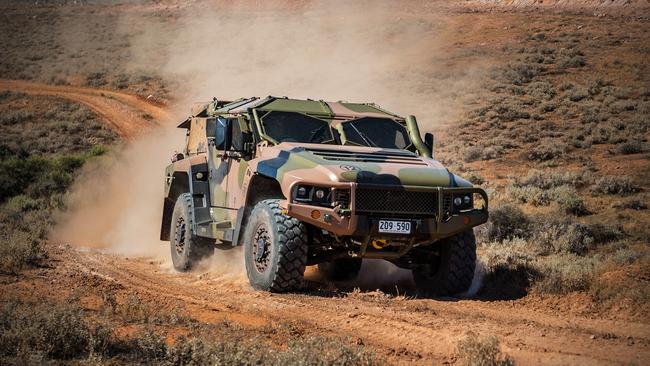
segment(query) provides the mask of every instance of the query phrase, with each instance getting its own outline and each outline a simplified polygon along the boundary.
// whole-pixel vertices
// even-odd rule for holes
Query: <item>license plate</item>
[[[407,221],[382,220],[381,220],[379,220],[379,226],[378,231],[381,233],[409,234],[411,233],[411,222]]]

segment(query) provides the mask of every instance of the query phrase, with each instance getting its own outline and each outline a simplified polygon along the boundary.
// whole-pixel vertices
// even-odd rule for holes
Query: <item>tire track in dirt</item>
[[[113,278],[131,291],[136,291],[151,301],[162,303],[170,299],[182,301],[197,319],[205,321],[227,319],[249,325],[262,325],[272,321],[289,321],[311,333],[358,338],[368,345],[400,361],[448,362],[455,349],[456,342],[469,331],[481,334],[493,334],[500,338],[505,351],[526,363],[545,364],[610,364],[641,363],[650,357],[650,335],[647,325],[624,322],[545,314],[508,302],[488,303],[474,300],[452,301],[402,298],[387,298],[381,294],[348,294],[342,297],[325,297],[312,294],[271,294],[252,291],[242,285],[202,278],[196,274],[171,274],[162,273],[144,260],[123,258],[97,253],[79,254],[75,266],[85,267]]]
[[[144,133],[149,129],[156,126],[161,122],[167,122],[170,118],[169,113],[163,108],[152,104],[135,95],[106,90],[72,86],[43,84],[29,81],[0,79],[0,90],[8,90],[14,92],[20,92],[35,95],[43,95],[59,97],[75,101],[86,106],[96,113],[118,133],[124,139],[131,139]]]

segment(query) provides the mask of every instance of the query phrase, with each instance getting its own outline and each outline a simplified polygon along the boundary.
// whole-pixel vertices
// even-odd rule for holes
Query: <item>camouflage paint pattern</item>
[[[423,157],[412,144],[405,149],[389,149],[351,145],[313,144],[284,142],[277,144],[265,134],[258,116],[271,111],[296,112],[324,120],[340,132],[342,143],[345,139],[341,123],[364,117],[388,118],[407,127],[405,119],[382,109],[373,104],[334,102],[267,97],[263,98],[245,98],[232,102],[215,102],[193,106],[192,116],[178,126],[189,129],[185,152],[187,157],[170,165],[167,169],[168,176],[175,171],[188,171],[188,165],[207,161],[210,198],[213,238],[224,239],[224,229],[236,229],[238,212],[246,203],[246,198],[255,187],[250,187],[251,180],[256,176],[263,176],[277,181],[284,197],[280,204],[292,216],[315,225],[338,235],[355,235],[357,217],[354,206],[356,186],[367,184],[397,187],[406,190],[435,190],[473,187],[469,182],[451,173],[435,159]],[[234,120],[244,132],[255,131],[258,139],[250,158],[246,159],[231,152],[219,151],[208,138],[208,124],[218,116]],[[348,190],[350,194],[350,214],[343,215],[333,208],[312,206],[292,201],[292,191],[297,184],[301,184]],[[471,218],[465,225],[469,227],[479,225],[487,220],[487,199],[484,215]],[[311,212],[315,209],[320,210],[322,214],[319,219],[311,218]],[[331,219],[326,223],[323,216],[327,216]],[[444,225],[438,218],[438,225]]]

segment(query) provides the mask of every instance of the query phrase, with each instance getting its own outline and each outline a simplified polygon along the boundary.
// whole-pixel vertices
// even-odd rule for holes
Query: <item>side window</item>
[[[225,118],[219,117],[216,122],[215,141],[215,145],[218,150],[224,150],[225,148],[227,128],[227,121]]]

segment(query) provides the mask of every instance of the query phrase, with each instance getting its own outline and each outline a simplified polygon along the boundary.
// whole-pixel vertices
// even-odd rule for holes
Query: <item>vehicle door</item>
[[[210,204],[213,209],[213,218],[218,221],[228,220],[227,206],[228,208],[228,190],[227,192],[229,175],[230,161],[226,153],[227,145],[227,129],[228,119],[219,117],[209,122],[206,131],[208,138],[208,163],[210,186]]]

